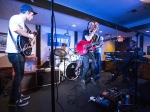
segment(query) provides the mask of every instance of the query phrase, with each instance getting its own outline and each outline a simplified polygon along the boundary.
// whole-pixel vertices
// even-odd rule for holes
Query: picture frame
[[[7,37],[7,33],[4,33],[0,32],[0,53],[5,53],[6,45]]]

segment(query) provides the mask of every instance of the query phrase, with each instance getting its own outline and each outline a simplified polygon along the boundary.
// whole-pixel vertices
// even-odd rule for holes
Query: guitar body
[[[93,42],[81,40],[81,41],[77,43],[76,48],[76,50],[79,55],[83,55],[87,54],[89,50],[94,50],[95,49],[95,45],[97,45],[101,43],[99,42],[103,42],[111,40],[115,40],[118,38],[115,37],[113,38],[111,38],[105,39],[101,41]]]
[[[95,49],[92,45],[91,47],[91,42],[86,41],[82,40],[78,43],[77,42],[76,49],[76,50],[79,55],[83,55],[87,54],[89,50],[94,50]]]
[[[18,35],[17,40],[17,46],[22,53],[26,56],[27,56],[31,55],[32,51],[32,48],[35,42],[34,38],[33,40],[30,40],[29,38],[22,36]]]

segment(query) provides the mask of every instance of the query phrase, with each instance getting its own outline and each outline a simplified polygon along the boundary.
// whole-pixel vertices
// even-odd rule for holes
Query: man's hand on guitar
[[[37,33],[39,32],[35,31],[33,32],[34,36],[37,36],[39,34]]]
[[[99,47],[101,47],[105,44],[104,43],[103,41],[100,41]]]

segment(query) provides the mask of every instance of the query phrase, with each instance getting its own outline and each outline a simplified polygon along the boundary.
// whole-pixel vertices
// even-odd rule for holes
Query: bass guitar
[[[104,41],[112,40],[116,40],[116,37],[112,38],[106,39],[103,40],[91,43],[90,41],[86,41],[82,40],[81,41],[77,43],[76,48],[76,50],[79,55],[83,55],[87,54],[89,50],[94,50],[95,49],[95,45],[101,44],[100,43],[101,41],[106,42]]]
[[[17,38],[17,44],[16,42],[18,50],[22,52],[25,56],[27,56],[31,55],[32,51],[32,47],[34,46],[35,42],[35,38],[31,39],[32,38],[23,37],[25,36],[18,35]],[[29,32],[30,34],[31,32],[31,31],[25,24],[25,26]],[[31,33],[34,34],[35,37],[37,34],[37,32],[35,32]]]

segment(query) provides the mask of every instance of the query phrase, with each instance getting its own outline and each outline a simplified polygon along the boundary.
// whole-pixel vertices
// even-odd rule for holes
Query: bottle
[[[121,112],[121,106],[122,102],[120,101],[118,101],[118,108],[117,112]]]
[[[130,95],[127,94],[125,100],[125,104],[130,104]]]

